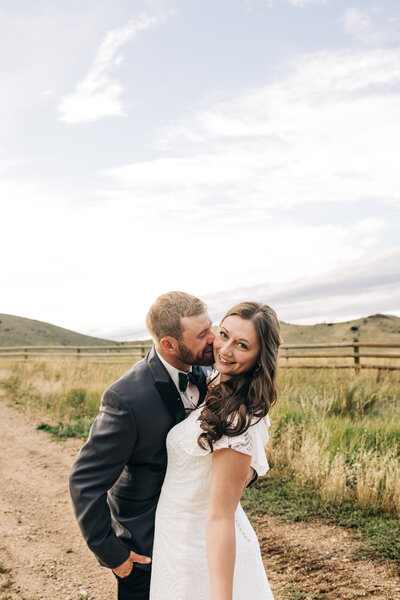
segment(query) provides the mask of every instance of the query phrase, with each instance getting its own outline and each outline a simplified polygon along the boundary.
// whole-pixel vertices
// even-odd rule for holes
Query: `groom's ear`
[[[163,336],[165,337],[161,338],[159,344],[163,351],[170,354],[175,354],[178,344],[176,339],[171,336]]]

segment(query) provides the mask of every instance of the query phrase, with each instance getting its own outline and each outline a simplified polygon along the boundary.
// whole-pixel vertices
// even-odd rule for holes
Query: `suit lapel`
[[[148,366],[154,378],[156,387],[162,399],[166,405],[169,411],[176,423],[180,422],[185,418],[186,414],[185,408],[182,402],[179,392],[176,387],[165,368],[159,359],[153,346],[147,357]]]
[[[184,419],[186,415],[186,411],[179,393],[178,392],[174,383],[170,379],[170,383],[166,383],[157,381],[155,383],[156,387],[160,394],[167,407],[177,423],[178,423]]]

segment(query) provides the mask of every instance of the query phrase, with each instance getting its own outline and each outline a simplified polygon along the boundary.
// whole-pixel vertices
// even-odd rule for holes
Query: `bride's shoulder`
[[[271,425],[271,421],[268,413],[263,419],[264,423],[267,426],[265,427],[270,427]]]

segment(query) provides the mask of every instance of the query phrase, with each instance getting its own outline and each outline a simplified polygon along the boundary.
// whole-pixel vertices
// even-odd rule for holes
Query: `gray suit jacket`
[[[186,412],[177,389],[153,348],[145,358],[136,364],[104,392],[99,413],[93,424],[87,441],[77,456],[70,474],[70,491],[76,517],[84,538],[102,566],[116,568],[128,558],[131,550],[143,555],[152,556],[155,512],[167,465],[166,436],[172,427],[185,418]],[[204,398],[206,391],[206,375],[201,369],[200,401]],[[150,565],[135,564],[137,568],[150,569]]]

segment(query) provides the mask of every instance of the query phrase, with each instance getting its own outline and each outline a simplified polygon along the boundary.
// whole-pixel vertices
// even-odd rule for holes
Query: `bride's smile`
[[[214,340],[214,351],[215,367],[220,373],[221,381],[225,380],[232,376],[249,371],[254,367],[260,351],[260,346],[255,327],[251,320],[246,320],[237,315],[231,315],[224,320]]]

